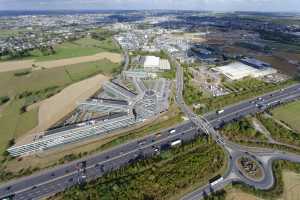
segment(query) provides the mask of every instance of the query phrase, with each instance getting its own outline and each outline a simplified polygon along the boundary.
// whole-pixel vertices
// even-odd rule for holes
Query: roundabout
[[[246,178],[251,180],[255,182],[259,182],[263,180],[265,177],[264,169],[263,168],[258,161],[253,158],[252,157],[247,155],[244,155],[237,158],[236,163],[237,168],[239,169],[239,173]]]

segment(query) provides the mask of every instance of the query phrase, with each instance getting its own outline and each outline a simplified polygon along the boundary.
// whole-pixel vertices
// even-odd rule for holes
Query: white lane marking
[[[179,132],[179,133],[172,135],[167,136],[169,137],[163,138],[161,140],[157,140],[157,141],[141,147],[137,149],[132,150],[121,155],[118,155],[109,159],[98,163],[99,165],[118,159],[124,157],[131,154],[132,153],[140,151],[140,149],[145,149],[149,147],[167,140],[176,136],[180,136],[182,132]],[[77,171],[74,171],[72,172],[59,177],[44,182],[36,185],[38,187],[39,187],[46,184],[51,183],[64,178],[70,176],[77,174]],[[14,193],[17,194],[18,194],[28,190],[32,188],[33,187],[29,187],[25,188]],[[86,170],[90,169],[94,167],[94,165],[93,165],[86,167]],[[188,132],[196,128],[191,128],[185,131],[183,132]]]

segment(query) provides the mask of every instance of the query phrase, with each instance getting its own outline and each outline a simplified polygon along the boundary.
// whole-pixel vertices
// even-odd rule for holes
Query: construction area
[[[79,101],[76,109],[53,127],[46,131],[35,134],[32,141],[22,144],[18,144],[7,149],[11,156],[25,156],[67,144],[79,142],[94,137],[103,138],[114,131],[136,125],[154,117],[163,112],[167,111],[169,107],[169,98],[171,87],[171,82],[163,78],[157,78],[157,74],[144,71],[124,71],[118,78],[105,82],[102,89],[89,99],[80,103]]]

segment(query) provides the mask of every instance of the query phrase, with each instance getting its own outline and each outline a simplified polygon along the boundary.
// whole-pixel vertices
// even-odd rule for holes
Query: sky
[[[272,12],[276,11],[287,12],[300,12],[300,0],[0,0],[0,10],[56,10],[60,9],[71,10],[87,9],[92,10],[121,9],[129,10],[136,9],[161,9],[184,10],[200,10],[223,11],[261,11]]]

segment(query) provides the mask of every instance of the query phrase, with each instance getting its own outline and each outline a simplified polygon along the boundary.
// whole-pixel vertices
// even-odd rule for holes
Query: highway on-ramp
[[[179,139],[186,140],[193,139],[197,135],[204,132],[198,132],[196,127],[191,122],[187,122],[174,127],[176,130],[176,134],[170,134],[168,130],[161,133],[159,137],[155,134],[150,135],[106,151],[86,158],[81,160],[72,162],[52,169],[46,170],[38,174],[7,183],[0,187],[0,197],[15,193],[14,199],[36,199],[56,193],[65,189],[81,181],[80,179],[84,176],[77,165],[86,160],[86,178],[89,179],[99,177],[105,173],[118,168],[129,163],[137,158],[141,158],[145,155],[150,155],[155,152],[156,148],[160,149],[174,140]],[[261,112],[262,110],[256,106],[257,105],[250,100],[224,108],[224,112],[219,115],[214,112],[204,115],[213,126],[218,126],[222,123],[226,123],[234,119],[257,112]],[[282,99],[290,100],[295,99],[300,97],[300,85],[295,85],[283,90],[277,91],[263,96],[259,99],[263,98],[265,105],[273,101],[284,100]],[[239,177],[228,174],[229,177],[224,184],[233,180],[239,180]],[[235,151],[235,158],[245,151],[243,149],[239,152]],[[220,141],[224,143],[228,141]]]
[[[225,140],[220,135],[215,129],[233,120],[247,115],[256,113],[285,102],[294,100],[300,98],[300,84],[293,85],[283,90],[279,90],[262,96],[235,104],[224,108],[222,113],[213,112],[200,117],[191,112],[182,99],[183,81],[182,72],[178,65],[177,78],[177,86],[176,101],[186,115],[191,120],[172,128],[177,131],[172,134],[167,130],[161,132],[161,134],[152,134],[127,143],[94,155],[53,168],[44,170],[31,176],[26,177],[11,181],[0,186],[0,199],[12,194],[14,199],[20,199],[24,200],[31,199],[38,199],[52,195],[74,185],[100,177],[104,174],[140,159],[153,155],[159,151],[169,147],[171,142],[179,139],[183,141],[189,141],[204,133],[210,134],[223,149],[228,153],[230,162],[227,173],[224,176],[224,180],[212,187],[208,184],[184,197],[185,200],[200,199],[214,191],[221,189],[227,184],[234,181],[238,181],[264,189],[268,188],[275,182],[271,170],[271,164],[273,160],[282,159],[299,162],[300,158],[295,155],[287,154],[283,152],[262,150],[261,152],[248,151],[248,148]],[[253,182],[239,174],[234,163],[237,158],[247,153],[251,155],[261,162],[267,177],[260,182]]]
[[[215,128],[218,128],[231,121],[243,117],[247,115],[265,111],[265,110],[284,103],[299,99],[300,95],[300,84],[296,84],[289,87],[272,92],[250,100],[245,101],[226,107],[221,110],[206,114],[205,116],[198,116],[190,110],[188,106],[185,103],[183,97],[183,71],[181,66],[176,59],[170,56],[173,62],[176,66],[176,101],[178,105],[185,114],[199,129],[203,130],[206,134],[211,136],[224,150],[227,154],[229,162],[227,172],[221,177],[212,183],[210,183],[188,194],[181,199],[184,200],[192,200],[201,199],[214,192],[223,188],[228,184],[234,182],[241,182],[259,189],[269,189],[275,184],[272,168],[272,161],[279,159],[292,161],[293,162],[300,162],[300,156],[277,151],[273,150],[257,148],[251,149],[248,147],[233,143],[223,138]],[[245,156],[250,156],[258,162],[263,174],[263,179],[254,181],[244,175],[239,169],[237,160]]]

